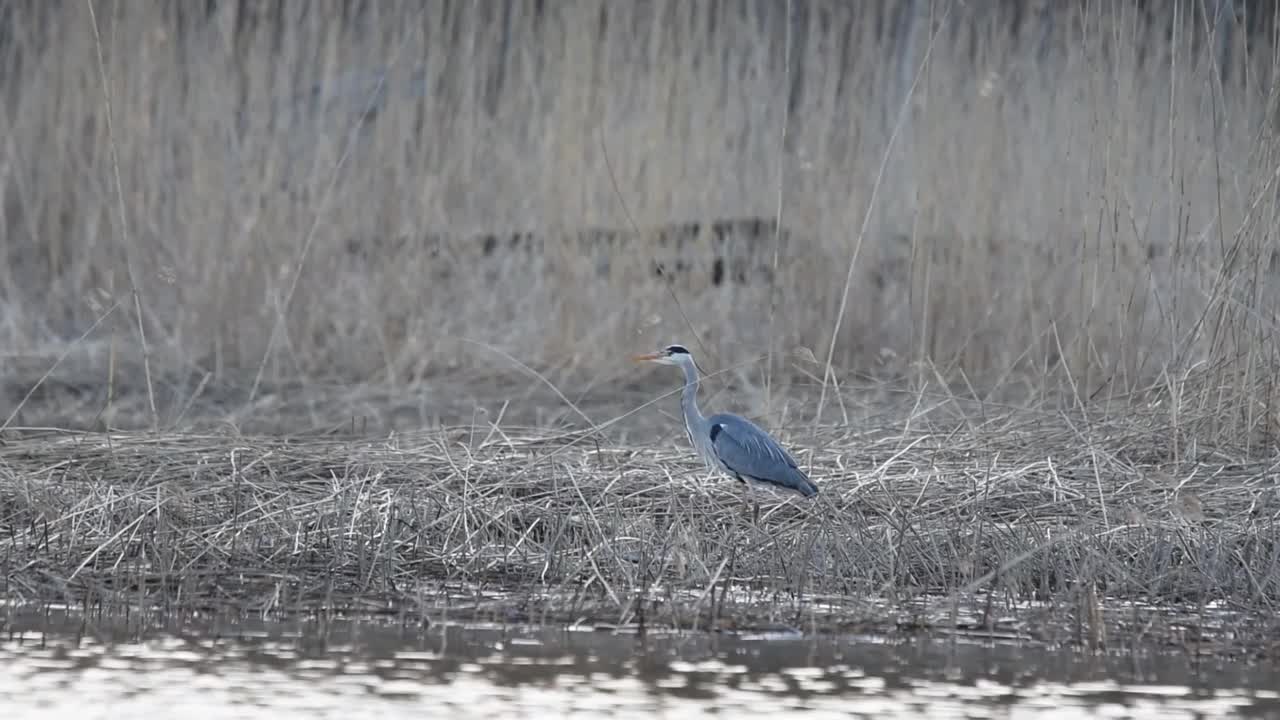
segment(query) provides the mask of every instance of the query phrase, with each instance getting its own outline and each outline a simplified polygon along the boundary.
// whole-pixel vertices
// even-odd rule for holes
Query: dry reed
[[[237,385],[235,402],[251,408],[263,383],[433,382],[474,364],[512,369],[465,339],[493,345],[564,382],[610,382],[615,360],[635,347],[674,340],[710,350],[709,365],[750,352],[808,347],[842,377],[857,370],[919,384],[936,371],[958,387],[1016,387],[1034,400],[1064,392],[1081,402],[1192,374],[1210,394],[1223,436],[1259,435],[1275,403],[1274,151],[1269,37],[1240,33],[1215,56],[1198,4],[1181,2],[1151,16],[1129,3],[1007,14],[981,3],[858,4],[817,2],[787,4],[575,3],[380,3],[372,5],[122,3],[97,8],[98,33],[84,3],[16,4],[8,9],[3,126],[4,265],[0,269],[0,343],[7,363],[63,364],[75,382],[155,386],[205,377]],[[781,206],[785,232],[718,241],[699,235],[675,250],[647,242],[649,229],[690,221],[772,217]],[[735,253],[763,272],[747,285],[709,282],[716,254]],[[743,381],[770,387],[762,413],[791,378],[765,365],[743,369]],[[685,263],[675,289],[696,339],[652,265]],[[888,31],[905,7],[919,8],[910,43]],[[171,419],[189,397],[156,408]],[[526,238],[528,251],[508,251],[510,238]],[[872,203],[879,166],[889,169]],[[79,336],[106,313],[101,329]]]
[[[823,489],[814,503],[761,494],[761,520],[754,526],[740,485],[707,476],[685,446],[618,447],[590,434],[561,434],[489,424],[385,438],[261,438],[226,434],[67,434],[25,438],[0,447],[0,542],[7,596],[19,601],[271,614],[318,610],[493,617],[506,621],[567,620],[683,626],[778,623],[802,627],[847,627],[872,617],[916,616],[920,603],[936,612],[993,602],[1002,623],[1048,605],[1076,617],[1085,598],[1103,597],[1110,613],[1118,602],[1222,610],[1255,622],[1272,618],[1280,598],[1280,508],[1274,459],[1248,460],[1241,448],[1201,448],[1181,461],[1174,457],[1176,430],[1148,415],[1106,420],[1023,412],[994,413],[981,425],[939,407],[912,416],[909,429],[829,430],[796,445]],[[1126,632],[1126,642],[1142,640],[1137,627]]]
[[[4,577],[11,597],[272,610],[321,605],[435,607],[431,587],[537,588],[565,618],[596,601],[595,615],[630,622],[642,611],[682,624],[730,606],[816,622],[834,598],[985,597],[1094,605],[1093,597],[1224,605],[1255,617],[1274,616],[1278,579],[1275,517],[1277,202],[1272,39],[1240,36],[1225,46],[1195,2],[1171,3],[1166,26],[1125,3],[1024,13],[1016,26],[981,3],[706,3],[530,3],[188,4],[16,4],[5,7],[4,56],[0,323],[6,427],[133,428],[156,421],[166,432],[43,437],[24,429],[0,437]],[[771,506],[761,529],[748,526],[732,488],[699,480],[685,452],[607,437],[566,446],[545,436],[590,401],[594,419],[647,391],[615,364],[627,351],[677,339],[709,351],[745,411],[801,440],[825,489],[816,504]],[[295,437],[300,426],[351,429],[364,416],[388,442]],[[835,364],[737,362],[799,347]],[[884,30],[906,6],[922,8],[911,43]],[[909,402],[874,420],[859,397],[886,393]],[[674,232],[730,219],[742,233]],[[803,402],[839,384],[820,418]],[[462,423],[467,429],[402,433],[399,428]],[[712,283],[717,259],[731,279]]]

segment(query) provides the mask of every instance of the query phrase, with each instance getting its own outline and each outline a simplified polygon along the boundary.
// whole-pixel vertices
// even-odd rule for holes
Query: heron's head
[[[665,365],[682,365],[687,362],[692,362],[693,359],[687,348],[681,345],[670,345],[657,352],[644,354],[633,356],[633,359],[638,362],[652,362]]]

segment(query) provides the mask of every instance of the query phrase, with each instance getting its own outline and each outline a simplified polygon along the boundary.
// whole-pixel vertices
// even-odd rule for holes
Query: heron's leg
[[[740,475],[734,473],[734,477],[742,486],[742,498],[746,509],[750,509],[755,499],[752,484]],[[758,504],[752,514],[752,525],[754,526],[758,517]]]

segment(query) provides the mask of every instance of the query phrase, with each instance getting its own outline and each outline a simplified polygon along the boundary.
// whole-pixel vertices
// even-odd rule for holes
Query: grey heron
[[[682,345],[671,345],[657,352],[632,356],[635,361],[678,366],[684,371],[685,379],[681,402],[687,434],[696,452],[710,468],[719,470],[751,487],[757,485],[793,492],[807,498],[817,495],[818,488],[799,467],[791,455],[768,433],[747,419],[734,414],[718,413],[704,418],[698,407],[696,397],[699,384],[698,367],[691,353]]]

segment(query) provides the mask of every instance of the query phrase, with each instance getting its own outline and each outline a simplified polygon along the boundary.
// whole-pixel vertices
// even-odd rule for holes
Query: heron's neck
[[[680,365],[685,375],[685,385],[683,390],[681,403],[686,422],[692,431],[694,426],[702,421],[703,417],[698,407],[696,398],[699,384],[698,373],[692,362],[685,362]]]

